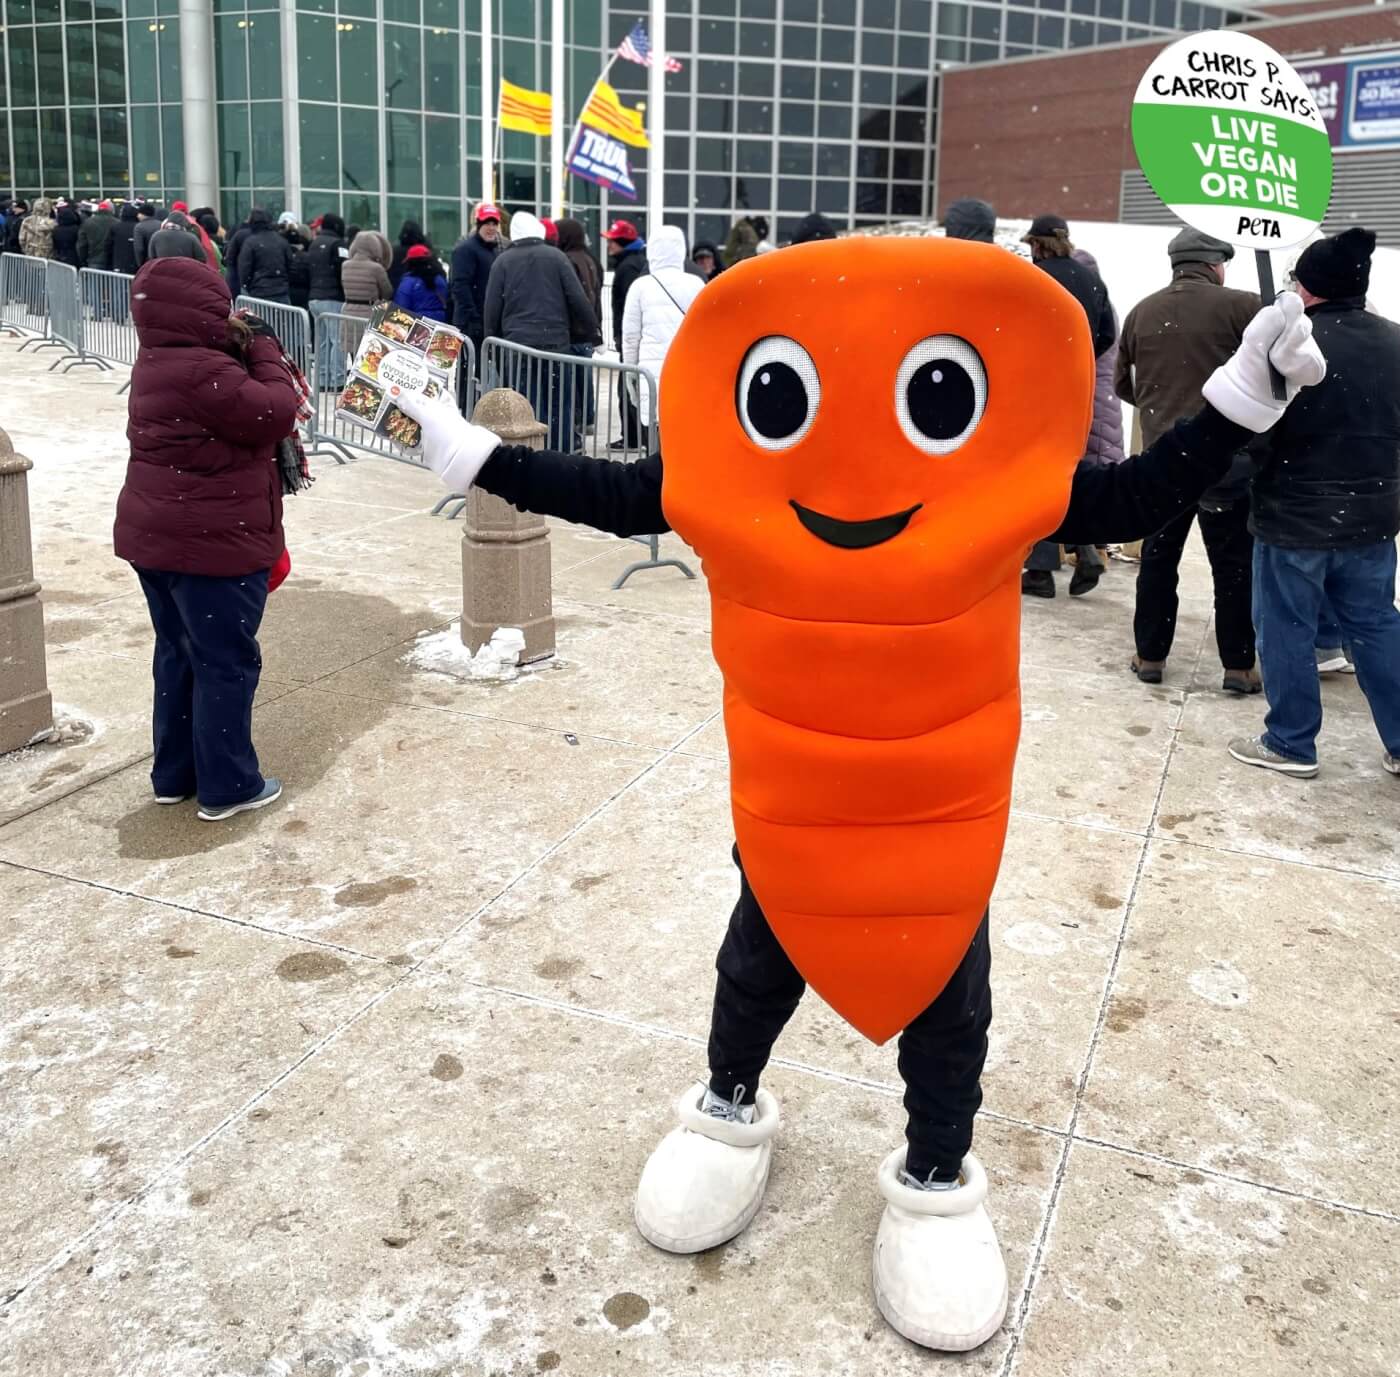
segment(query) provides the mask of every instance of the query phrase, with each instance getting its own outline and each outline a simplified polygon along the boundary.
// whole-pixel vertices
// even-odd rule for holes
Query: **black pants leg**
[[[1044,540],[1036,543],[1032,548],[1024,566],[1026,570],[1036,572],[1052,572],[1061,568],[1060,548],[1058,542]]]
[[[1137,576],[1134,633],[1137,654],[1141,660],[1162,662],[1169,658],[1178,619],[1178,571],[1182,552],[1197,510],[1192,507],[1144,542]]]
[[[1219,511],[1199,511],[1199,523],[1212,571],[1214,591],[1215,632],[1219,656],[1224,669],[1247,671],[1255,667],[1255,639],[1252,615],[1252,573],[1253,539],[1248,527],[1249,499],[1245,498]]]
[[[156,750],[153,784],[159,794],[197,793],[200,804],[221,808],[256,796],[264,786],[251,736],[252,707],[262,665],[256,637],[267,599],[267,570],[241,577],[220,578],[137,569],[158,639],[153,667],[157,684],[153,720]]]
[[[619,393],[619,402],[621,426],[621,437],[628,448],[639,448],[641,444],[641,431],[640,418],[637,406],[630,393],[628,385],[628,375],[619,372],[617,384]]]
[[[898,1067],[906,1086],[904,1104],[909,1116],[907,1170],[921,1178],[954,1179],[972,1142],[974,1118],[981,1103],[980,1077],[986,1057],[991,1014],[989,941],[985,914],[966,956],[939,997],[905,1029],[899,1040]],[[775,937],[741,870],[741,892],[716,962],[718,975],[709,1043],[710,1087],[717,1096],[731,1100],[742,1086],[741,1103],[752,1103],[777,1038],[799,1003],[806,984]]]

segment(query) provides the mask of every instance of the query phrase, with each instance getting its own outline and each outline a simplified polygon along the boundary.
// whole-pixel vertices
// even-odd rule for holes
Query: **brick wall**
[[[942,77],[939,122],[937,213],[958,197],[975,196],[990,201],[1001,215],[1012,217],[1055,211],[1070,219],[1117,220],[1121,170],[1137,167],[1129,125],[1132,99],[1142,73],[1162,44],[1152,42],[1111,49],[959,69]],[[1281,52],[1336,51],[1343,46],[1392,42],[1400,49],[1400,2],[1359,13],[1245,27]]]

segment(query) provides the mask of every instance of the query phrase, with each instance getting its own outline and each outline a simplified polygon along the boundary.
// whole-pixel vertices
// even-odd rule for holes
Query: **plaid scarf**
[[[281,351],[281,361],[289,376],[297,402],[294,425],[290,434],[278,443],[277,458],[283,494],[292,495],[311,486],[314,481],[300,437],[300,427],[311,420],[315,414],[310,386],[300,368],[288,354],[274,333],[273,337]],[[241,320],[256,314],[244,308],[234,313]]]

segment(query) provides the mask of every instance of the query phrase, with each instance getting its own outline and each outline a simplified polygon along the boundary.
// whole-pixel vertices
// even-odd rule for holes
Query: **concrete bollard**
[[[0,753],[22,748],[53,729],[52,700],[47,686],[42,606],[39,599],[40,584],[34,580],[26,476],[33,463],[15,453],[8,435],[0,429]]]
[[[522,664],[541,660],[555,654],[555,624],[552,612],[551,559],[547,524],[541,516],[521,512],[503,500],[474,486],[468,494],[462,543],[463,605],[460,637],[473,654],[501,627],[518,627],[525,636],[525,648],[519,659]],[[477,404],[471,420],[497,434],[504,443],[542,449],[549,428],[536,420],[528,399],[513,390],[501,388],[486,393]]]

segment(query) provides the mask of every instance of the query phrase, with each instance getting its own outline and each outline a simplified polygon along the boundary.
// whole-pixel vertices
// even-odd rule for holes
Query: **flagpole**
[[[566,181],[566,154],[564,143],[565,4],[563,0],[552,0],[551,35],[551,105],[552,217],[558,219],[564,215]]]
[[[494,202],[496,198],[495,174],[496,160],[496,147],[500,128],[495,124],[496,108],[496,94],[494,90],[494,53],[493,6],[492,0],[484,0],[482,7],[481,94],[482,106],[482,173],[483,201]]]
[[[664,101],[665,63],[668,50],[666,38],[666,5],[664,0],[651,0],[650,7],[650,66],[648,70],[648,117],[650,148],[648,163],[648,239],[653,238],[663,223],[665,162],[665,114]]]

